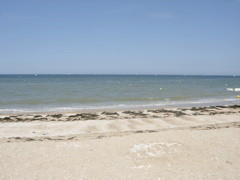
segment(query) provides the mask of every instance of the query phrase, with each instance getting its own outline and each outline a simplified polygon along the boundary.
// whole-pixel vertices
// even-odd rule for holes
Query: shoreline
[[[196,106],[180,106],[166,107],[146,108],[141,108],[133,109],[129,108],[123,109],[116,109],[96,110],[88,111],[90,110],[82,111],[67,111],[43,112],[32,112],[34,113],[28,112],[29,113],[8,114],[0,113],[0,123],[3,122],[22,122],[19,118],[19,120],[12,121],[8,121],[10,117],[15,118],[21,117],[25,118],[28,116],[29,118],[33,118],[32,122],[33,121],[35,121],[40,117],[44,117],[51,116],[58,119],[59,117],[57,116],[65,116],[65,118],[69,118],[69,116],[80,115],[82,114],[87,116],[82,118],[84,119],[82,120],[94,120],[98,118],[100,119],[102,117],[98,117],[96,116],[104,114],[107,116],[109,112],[109,115],[118,113],[131,112],[134,114],[134,112],[140,112],[140,116],[141,118],[141,113],[146,112],[156,111],[163,112],[168,112],[177,113],[183,111],[190,110],[196,111],[201,110],[216,109],[220,108],[221,109],[232,109],[239,108],[240,104],[238,102],[237,104],[227,105],[222,105]],[[27,120],[21,119],[25,122]],[[117,120],[117,117],[113,118]],[[93,116],[93,119],[90,118]],[[34,119],[36,117],[37,119]],[[67,119],[64,120],[67,121]],[[185,114],[180,114],[183,115]],[[152,117],[147,117],[150,118]],[[29,120],[31,119],[26,119]]]
[[[200,125],[218,125],[224,123],[239,123],[240,121],[239,117],[240,113],[240,105],[233,105],[229,106],[212,106],[202,107],[180,108],[163,108],[139,110],[115,111],[86,112],[68,113],[38,114],[8,115],[0,115],[0,138],[13,138],[17,139],[26,138],[45,137],[77,135],[79,134],[84,135],[98,133],[96,134],[127,132],[141,132],[153,131],[163,129],[190,127],[194,127],[196,128]]]
[[[82,109],[80,108],[74,108],[71,110],[62,110],[64,109],[58,110],[48,110],[50,111],[44,110],[18,110],[18,111],[24,111],[22,112],[13,112],[9,113],[4,112],[0,112],[0,116],[22,115],[29,114],[37,115],[38,114],[52,114],[61,113],[65,114],[82,113],[90,113],[106,111],[111,111],[109,112],[116,111],[124,111],[131,110],[135,111],[140,110],[157,109],[172,108],[185,108],[200,107],[219,106],[227,106],[240,105],[240,103],[239,99],[233,99],[231,100],[224,100],[217,102],[209,102],[201,103],[197,102],[185,103],[177,103],[165,105],[131,105],[124,107],[125,106],[111,107],[98,107]]]

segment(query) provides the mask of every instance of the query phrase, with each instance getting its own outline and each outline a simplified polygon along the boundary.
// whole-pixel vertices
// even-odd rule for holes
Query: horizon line
[[[147,75],[164,76],[240,76],[240,74],[159,74],[153,73],[155,74],[145,73],[128,73],[124,74],[120,73],[88,73],[0,73],[0,75],[32,75],[36,76],[41,75],[136,75],[134,76],[143,75]]]

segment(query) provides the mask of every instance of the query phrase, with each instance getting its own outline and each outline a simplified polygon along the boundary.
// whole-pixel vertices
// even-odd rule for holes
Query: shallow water
[[[190,105],[194,106],[200,104],[217,104],[221,103],[230,104],[239,103],[240,100],[235,97],[240,94],[237,88],[240,88],[240,76],[178,76],[156,75],[0,75],[0,113],[44,112],[51,111],[70,111],[87,110],[110,109],[119,109],[136,108],[155,107],[178,106]]]

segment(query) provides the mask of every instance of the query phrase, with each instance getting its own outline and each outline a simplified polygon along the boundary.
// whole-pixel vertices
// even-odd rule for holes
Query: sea
[[[225,105],[240,104],[240,99],[236,97],[240,94],[240,76],[204,76],[182,75],[73,75],[69,74],[63,75],[30,74],[26,75],[18,75],[0,75],[0,114],[29,113],[52,112],[65,112],[88,111],[137,109],[163,108],[166,107],[188,107],[214,105]]]

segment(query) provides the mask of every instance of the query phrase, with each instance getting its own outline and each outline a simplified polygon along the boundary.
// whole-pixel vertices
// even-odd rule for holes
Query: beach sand
[[[182,179],[240,179],[240,105],[234,105],[232,106],[219,106],[184,108],[171,108],[144,110],[115,111],[75,113],[8,115],[0,115],[0,179],[151,179],[155,180]]]

